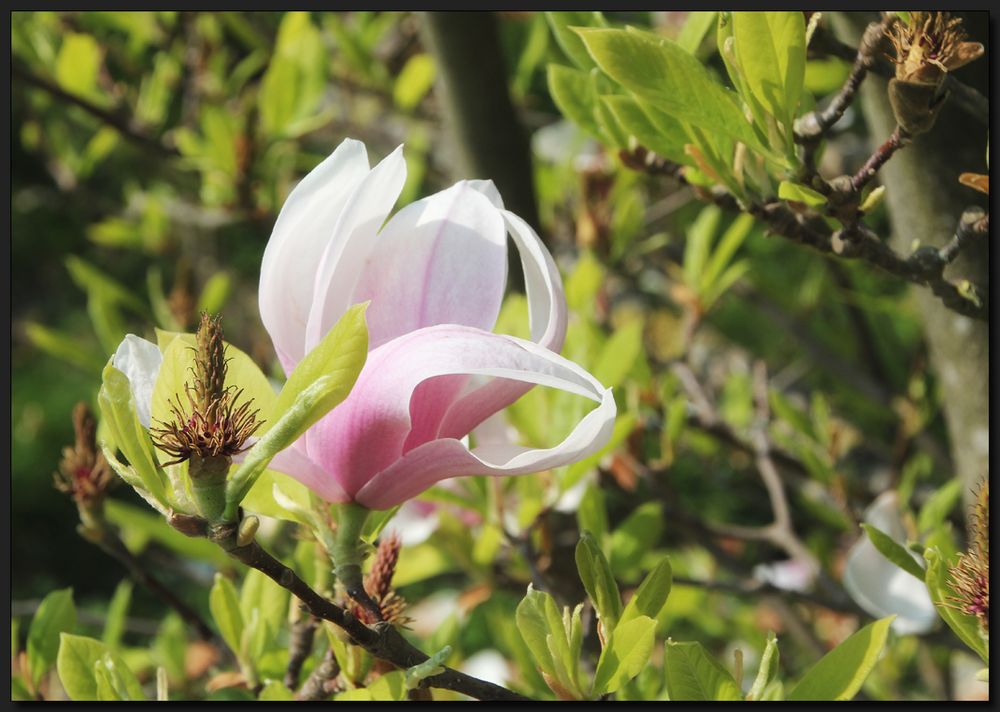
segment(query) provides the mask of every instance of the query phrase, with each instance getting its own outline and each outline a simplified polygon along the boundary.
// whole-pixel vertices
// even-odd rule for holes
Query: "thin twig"
[[[305,661],[311,653],[317,625],[316,619],[308,613],[303,604],[299,603],[299,617],[292,625],[289,646],[289,658],[284,677],[284,685],[293,691],[298,685],[300,672]]]
[[[910,137],[906,130],[897,125],[890,137],[880,146],[874,152],[858,172],[851,178],[851,187],[858,194],[874,176],[877,171],[894,155],[896,151],[907,144]]]
[[[300,690],[296,693],[295,698],[301,701],[320,701],[328,698],[334,690],[334,681],[341,671],[332,648],[329,648],[320,662],[307,679]]]
[[[21,80],[29,85],[42,90],[61,101],[76,106],[107,125],[115,129],[125,137],[143,147],[169,157],[176,157],[180,155],[177,150],[146,134],[125,115],[107,110],[82,97],[67,91],[48,79],[35,74],[16,61],[10,65],[13,78]]]
[[[237,542],[238,524],[224,523],[209,528],[208,521],[195,517],[174,515],[170,520],[171,525],[189,536],[204,536],[218,545],[231,557],[263,573],[297,597],[315,617],[331,622],[344,630],[354,642],[375,657],[386,661],[404,670],[427,661],[429,657],[409,643],[390,623],[382,622],[367,626],[345,610],[317,593],[294,572],[266,551],[254,540],[244,546]],[[446,667],[442,673],[423,679],[421,686],[453,690],[481,700],[520,701],[528,699],[497,685]]]

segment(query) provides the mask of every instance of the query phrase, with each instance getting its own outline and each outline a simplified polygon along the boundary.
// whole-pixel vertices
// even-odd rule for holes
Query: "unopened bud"
[[[249,545],[252,542],[260,524],[258,517],[253,515],[249,515],[240,522],[237,537],[237,544],[241,547]]]

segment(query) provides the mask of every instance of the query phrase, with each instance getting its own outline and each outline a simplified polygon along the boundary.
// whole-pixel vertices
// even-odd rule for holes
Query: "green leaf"
[[[134,675],[121,658],[98,640],[86,637],[63,633],[60,638],[57,660],[57,668],[60,680],[69,698],[75,701],[100,701],[102,690],[106,696],[109,688],[115,690],[116,699],[144,700],[142,689]],[[99,684],[95,666],[101,666],[103,682]]]
[[[547,79],[550,94],[560,112],[594,137],[604,138],[594,114],[596,100],[590,75],[582,71],[560,65],[550,64],[547,70]]]
[[[701,275],[700,289],[704,291],[713,287],[720,278],[733,256],[748,236],[754,224],[754,219],[751,215],[744,213],[737,217],[726,230],[709,258]]]
[[[58,82],[62,87],[71,93],[85,97],[95,95],[97,87],[96,82],[101,60],[100,48],[97,41],[89,34],[69,33],[64,38],[56,60],[55,75]]]
[[[937,547],[925,549],[924,557],[928,564],[925,581],[931,598],[940,616],[945,622],[965,644],[980,656],[987,665],[989,660],[988,642],[981,637],[979,624],[976,617],[948,605],[948,597],[955,594],[948,583],[949,571],[948,564]]]
[[[625,623],[639,616],[646,616],[653,619],[657,619],[664,607],[672,587],[672,568],[668,558],[664,557],[657,565],[644,579],[625,607],[620,619],[620,625]]]
[[[673,117],[690,123],[710,132],[718,132],[744,142],[749,147],[764,153],[768,152],[754,134],[739,105],[735,94],[715,81],[699,60],[670,40],[646,33],[609,29],[576,29],[597,64],[608,76]]]
[[[136,474],[145,490],[166,510],[169,506],[166,490],[166,477],[158,464],[148,433],[138,420],[128,377],[108,362],[102,375],[103,382],[98,394],[98,403],[102,418],[114,441],[113,445],[127,458],[132,470]],[[115,467],[119,475],[128,481],[128,477]],[[114,465],[113,457],[110,463]]]
[[[702,281],[702,276],[710,251],[712,243],[721,219],[721,210],[712,204],[701,209],[696,219],[687,228],[686,241],[683,265],[685,284],[696,290]]]
[[[292,701],[296,699],[293,691],[288,689],[282,682],[275,680],[270,680],[265,683],[263,688],[256,699],[263,701]]]
[[[213,314],[221,311],[231,291],[232,280],[226,272],[214,272],[205,283],[199,296],[197,307],[198,313],[203,311]]]
[[[647,616],[640,616],[617,626],[612,632],[609,639],[600,656],[593,681],[592,696],[615,692],[640,672],[647,663],[652,652],[656,622]]]
[[[717,11],[691,11],[687,16],[676,41],[681,48],[695,56],[708,33],[715,26]]]
[[[105,364],[105,357],[89,344],[79,343],[73,336],[34,322],[25,322],[25,333],[35,347],[54,357],[76,366],[96,375],[101,372]]]
[[[402,111],[409,112],[416,108],[433,85],[436,74],[436,66],[430,54],[426,53],[416,53],[409,58],[395,80],[393,88],[393,99],[395,103]]]
[[[113,650],[117,650],[121,644],[121,640],[125,627],[125,621],[131,599],[132,591],[134,586],[131,580],[123,579],[117,586],[108,606],[106,619],[102,635],[102,642]]]
[[[661,156],[677,162],[685,161],[684,146],[688,137],[680,123],[668,115],[661,113],[659,125],[654,124],[649,115],[650,111],[644,109],[641,103],[631,96],[619,95],[600,96],[601,101],[613,115],[624,131],[633,136],[639,144]]]
[[[547,644],[548,628],[544,608],[545,604],[544,599],[548,594],[536,590],[529,584],[526,596],[522,600],[517,607],[515,614],[515,619],[518,630],[539,668],[548,675],[555,675],[555,665]]]
[[[923,569],[905,548],[879,529],[869,523],[861,523],[862,527],[877,550],[886,558],[897,566],[921,581],[924,581],[925,573]]]
[[[73,632],[76,625],[76,612],[73,600],[73,593],[71,587],[51,592],[45,596],[35,613],[28,631],[27,644],[28,665],[32,684],[36,689],[39,682],[56,661],[60,643],[60,634]]]
[[[252,620],[254,610],[259,612],[256,631],[250,631],[252,640],[248,655],[250,659],[256,660],[268,649],[276,644],[275,637],[285,627],[289,606],[289,592],[257,569],[250,569],[243,581],[240,592],[240,610],[243,621]]]
[[[323,416],[347,397],[363,367],[367,356],[368,333],[364,316],[368,302],[350,307],[322,340],[296,367],[278,395],[273,408],[271,425],[257,443],[246,453],[244,461],[231,476],[227,486],[227,514],[235,515],[235,506],[239,504],[271,459],[280,451],[289,446]]]
[[[597,485],[589,484],[586,489],[577,509],[577,518],[579,530],[591,532],[598,541],[603,541],[609,530],[603,491]]]
[[[611,535],[611,543],[610,561],[612,570],[619,579],[627,580],[633,576],[633,569],[639,565],[642,558],[658,541],[663,528],[662,505],[657,502],[646,502],[634,510]]]
[[[788,694],[787,699],[809,701],[850,700],[855,696],[878,660],[885,645],[893,615],[878,620],[857,631],[808,669],[799,682]]]
[[[954,479],[939,488],[929,497],[921,508],[917,520],[918,528],[921,533],[929,532],[945,521],[951,512],[960,501],[962,490],[962,484],[960,480]]]
[[[738,56],[749,88],[770,113],[784,123],[789,134],[802,90],[805,70],[805,20],[802,12],[790,11],[786,12],[736,12],[732,14],[733,30]]]
[[[217,573],[215,577],[215,582],[210,592],[209,600],[210,610],[223,638],[232,651],[239,653],[244,627],[244,622],[241,612],[238,598],[233,584],[221,574]]]
[[[293,123],[313,114],[322,98],[326,82],[327,56],[321,33],[312,23],[309,12],[288,12],[283,16],[279,29],[272,58],[261,82],[258,100],[261,126],[265,133],[272,135],[291,135]]]
[[[786,180],[780,182],[778,189],[778,197],[782,199],[802,203],[811,207],[816,207],[826,204],[827,200],[826,196],[804,185]]]
[[[670,701],[734,701],[742,699],[741,691],[730,673],[713,657],[706,652],[700,643],[694,642],[679,643],[668,640],[665,647],[666,684]]]
[[[747,700],[763,700],[765,691],[769,684],[776,679],[779,667],[779,654],[776,636],[773,631],[769,631],[767,641],[760,662],[757,675],[746,697]]]
[[[605,343],[593,367],[592,372],[595,378],[607,387],[616,387],[621,384],[642,352],[644,322],[642,318],[634,318],[616,329]]]
[[[575,551],[575,560],[580,577],[584,587],[607,631],[614,630],[622,613],[621,597],[609,564],[599,546],[590,533],[583,530]]]
[[[587,26],[606,26],[607,24],[600,12],[545,12],[545,16],[558,44],[568,58],[576,64],[580,69],[588,70],[594,67],[594,63],[578,35],[572,31],[570,27]]]

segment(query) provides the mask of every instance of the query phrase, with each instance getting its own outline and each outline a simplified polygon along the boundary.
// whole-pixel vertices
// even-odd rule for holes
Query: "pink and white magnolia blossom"
[[[259,292],[260,314],[285,371],[290,373],[351,305],[368,300],[369,349],[367,361],[349,396],[270,463],[271,468],[291,475],[329,502],[353,501],[371,509],[386,509],[409,499],[443,479],[466,475],[514,475],[530,473],[569,463],[594,453],[609,440],[616,411],[612,393],[583,368],[557,354],[563,343],[568,315],[561,281],[553,259],[530,226],[506,208],[491,181],[465,181],[400,209],[387,223],[386,218],[403,188],[406,172],[401,146],[371,169],[363,143],[347,139],[295,187],[282,208],[263,256]],[[597,403],[564,440],[548,449],[532,449],[510,444],[482,443],[471,449],[461,440],[486,419],[515,401],[535,384],[558,388],[591,399]],[[520,253],[529,306],[531,341],[493,333],[506,286],[508,233]]]

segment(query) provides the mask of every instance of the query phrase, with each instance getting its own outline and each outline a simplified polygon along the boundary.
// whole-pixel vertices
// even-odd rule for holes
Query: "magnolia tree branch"
[[[76,106],[88,114],[115,129],[123,136],[143,148],[150,149],[159,154],[169,157],[176,157],[180,155],[177,150],[146,134],[124,113],[112,111],[101,107],[82,97],[66,90],[48,79],[35,74],[18,62],[12,60],[11,67],[12,78],[19,80],[30,86],[44,91],[59,101]]]
[[[231,557],[250,567],[260,571],[297,597],[315,618],[333,623],[345,631],[355,643],[372,655],[405,670],[427,661],[429,657],[409,643],[390,623],[382,622],[367,626],[345,610],[317,593],[294,572],[266,551],[254,539],[242,546],[238,540],[238,523],[224,523],[212,526],[202,518],[174,514],[169,520],[172,526],[188,536],[203,536],[217,544]],[[475,678],[445,666],[444,671],[421,681],[421,686],[453,690],[480,700],[523,701],[528,699],[503,687]]]

